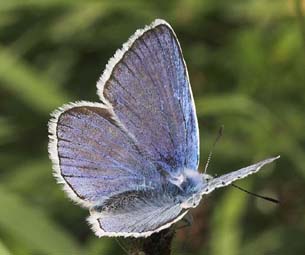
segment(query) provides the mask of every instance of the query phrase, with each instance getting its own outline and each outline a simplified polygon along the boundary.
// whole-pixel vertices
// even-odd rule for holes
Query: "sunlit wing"
[[[117,117],[138,142],[140,148],[147,152],[151,159],[165,171],[177,171],[184,168],[197,170],[199,151],[198,125],[187,71],[179,44],[175,35],[169,24],[162,20],[157,20],[142,30],[138,30],[121,49],[117,51],[114,57],[110,60],[104,73],[97,84],[98,92],[101,100],[112,107]]]
[[[103,204],[91,211],[91,215],[88,220],[96,234],[99,236],[122,236],[126,237],[130,236],[135,237],[146,237],[152,234],[168,227],[183,218],[187,211],[181,208],[180,204],[173,201],[175,201],[173,197],[169,196],[162,190],[150,190],[146,191],[129,191],[113,197],[103,203]]]
[[[84,206],[90,208],[91,215],[89,220],[98,235],[146,236],[167,227],[182,218],[184,214],[180,206],[175,203],[173,196],[158,197],[156,191],[166,194],[170,189],[171,183],[166,184],[166,176],[188,169],[197,170],[199,151],[198,125],[187,72],[179,44],[172,29],[165,21],[157,20],[143,30],[138,30],[110,61],[97,86],[102,103],[80,102],[64,106],[54,113],[49,125],[50,138],[49,151],[53,164],[54,172],[59,182],[63,184],[70,198]],[[129,198],[131,193],[136,200],[130,200],[130,204],[120,208],[115,204]],[[115,210],[105,210],[104,203]],[[144,198],[138,195],[144,193]],[[137,218],[131,218],[135,213]]]
[[[50,155],[53,162],[54,172],[60,183],[64,184],[65,189],[70,197],[84,206],[91,207],[104,200],[116,194],[141,187],[146,188],[147,185],[159,185],[160,181],[160,175],[153,164],[146,159],[127,132],[121,128],[109,109],[102,104],[83,102],[67,105],[55,113],[50,125],[50,132],[51,134],[49,148]]]

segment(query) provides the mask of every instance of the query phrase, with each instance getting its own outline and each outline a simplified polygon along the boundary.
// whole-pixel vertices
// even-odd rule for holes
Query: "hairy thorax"
[[[181,203],[181,207],[187,209],[187,208],[196,207],[199,203],[201,199],[202,195],[201,196],[202,191],[207,184],[208,180],[212,177],[210,175],[204,174],[199,173],[197,170],[187,169],[182,170],[179,174],[173,175],[169,177],[169,181],[173,184],[178,187],[179,191],[179,202]]]

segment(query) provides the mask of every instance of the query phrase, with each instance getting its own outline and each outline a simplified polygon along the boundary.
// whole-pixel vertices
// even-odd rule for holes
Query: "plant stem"
[[[175,232],[172,227],[161,231],[150,236],[146,238],[127,238],[123,239],[123,238],[118,239],[118,241],[122,247],[126,252],[129,255],[170,255],[171,253],[171,245]]]

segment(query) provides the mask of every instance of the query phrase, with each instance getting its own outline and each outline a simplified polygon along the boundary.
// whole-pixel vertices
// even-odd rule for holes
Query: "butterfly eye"
[[[214,178],[210,175],[206,174],[203,173],[202,176],[203,181],[207,182],[211,180],[212,179]]]

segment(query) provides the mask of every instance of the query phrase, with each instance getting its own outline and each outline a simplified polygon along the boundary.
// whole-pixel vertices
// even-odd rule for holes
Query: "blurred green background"
[[[213,175],[227,172],[279,153],[282,158],[258,174],[236,183],[254,192],[279,198],[282,204],[276,205],[249,196],[230,187],[219,190],[204,198],[200,206],[193,211],[194,223],[192,227],[179,230],[174,241],[173,254],[215,255],[256,254],[305,254],[305,114],[305,22],[302,14],[305,10],[305,1],[263,0],[253,0],[215,1],[211,0],[169,1],[107,1],[93,2],[60,0],[46,0],[10,1],[0,0],[0,229],[0,255],[50,255],[73,254],[95,255],[124,254],[113,238],[96,238],[87,225],[85,219],[88,213],[68,200],[52,176],[51,166],[47,152],[47,124],[50,112],[65,103],[78,100],[98,101],[95,84],[110,57],[136,30],[158,18],[166,19],[173,27],[180,41],[187,64],[196,104],[201,135],[201,170],[220,125],[225,125],[225,133],[216,149],[208,172]]]

